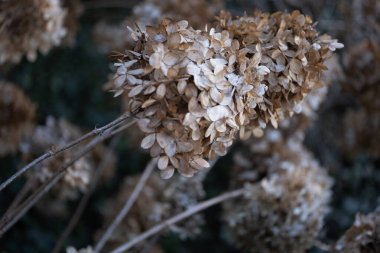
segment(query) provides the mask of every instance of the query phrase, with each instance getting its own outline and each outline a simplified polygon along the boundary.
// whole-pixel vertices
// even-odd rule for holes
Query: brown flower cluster
[[[67,32],[64,38],[62,43],[63,45],[72,46],[75,44],[76,35],[79,29],[79,22],[78,20],[82,13],[84,8],[81,3],[80,0],[61,0],[63,8],[66,10],[66,14],[64,22],[64,27],[66,28]]]
[[[206,173],[202,172],[191,178],[185,178],[177,175],[169,181],[165,181],[160,178],[158,174],[151,175],[139,197],[130,212],[113,234],[107,247],[111,249],[126,241],[127,239],[131,239],[155,225],[179,213],[196,204],[204,197],[203,182]],[[115,199],[111,200],[104,212],[107,226],[111,220],[116,215],[130,195],[139,180],[140,176],[134,176],[126,179]],[[171,231],[177,234],[183,239],[193,237],[201,232],[200,228],[204,222],[202,214],[196,214],[189,219],[170,227]]]
[[[328,204],[331,193],[332,180],[325,171],[298,140],[291,138],[287,140],[282,138],[279,131],[269,131],[265,136],[257,142],[252,144],[250,152],[250,159],[242,159],[234,169],[231,185],[232,189],[245,184],[246,192],[244,197],[224,203],[224,219],[226,223],[226,233],[231,242],[250,252],[270,253],[279,252],[300,253],[313,246],[318,235],[323,225],[323,219],[328,210]]]
[[[373,253],[380,252],[380,209],[374,212],[367,215],[357,215],[354,223],[351,228],[347,230],[343,237],[333,246],[332,252],[337,253]]]
[[[70,248],[69,246],[66,250],[66,253],[92,253],[94,252],[91,246],[88,246],[88,247],[77,250],[76,248],[70,246]]]
[[[380,2],[376,0],[362,0],[360,1],[341,1],[339,6],[345,18],[345,41],[348,45],[352,46],[359,42],[364,38],[370,38],[380,42]]]
[[[341,87],[354,98],[358,106],[356,110],[352,109],[347,111],[344,117],[344,140],[341,144],[344,151],[352,156],[361,152],[366,152],[375,157],[380,157],[380,146],[377,140],[380,138],[379,132],[380,124],[380,74],[378,70],[380,67],[380,49],[376,42],[372,41],[364,41],[351,49],[348,53],[344,63],[346,78]]]
[[[36,127],[32,137],[24,140],[21,147],[24,157],[24,161],[28,162],[47,150],[56,147],[62,147],[78,137],[82,136],[82,131],[63,119],[56,119],[52,117],[48,117],[45,125]],[[54,189],[54,194],[58,195],[58,200],[71,199],[77,198],[79,193],[86,191],[89,183],[94,173],[94,169],[98,164],[102,156],[106,156],[111,151],[101,146],[88,155],[83,157],[69,167],[63,178]],[[39,169],[30,171],[27,176],[38,183],[43,183],[50,179],[61,169],[63,165],[71,160],[75,155],[75,150],[67,150],[53,159],[49,159],[43,162]],[[104,171],[107,178],[113,169],[115,158],[112,158]]]
[[[175,22],[165,18],[157,27],[148,27],[132,34],[136,42],[135,49],[119,56],[119,62],[115,64],[117,70],[114,77],[113,88],[116,96],[126,91],[130,99],[127,110],[133,113],[138,112],[139,126],[146,136],[142,141],[141,146],[146,149],[150,149],[151,156],[160,157],[159,166],[165,179],[171,177],[176,169],[185,176],[191,176],[196,172],[209,166],[206,160],[225,155],[237,134],[243,139],[263,130],[269,121],[276,128],[279,121],[292,115],[296,112],[306,95],[316,88],[325,86],[320,75],[325,68],[324,61],[331,57],[331,51],[344,46],[326,35],[319,36],[309,17],[294,12],[269,14],[256,12],[255,16],[232,19],[228,13],[222,13],[219,19],[221,29],[195,30],[189,26],[187,21]]]
[[[101,21],[95,26],[94,37],[100,50],[105,53],[108,53],[113,50],[119,51],[133,48],[134,42],[131,38],[131,32],[125,27],[129,26],[137,29],[143,29],[148,25],[158,24],[162,17],[166,17],[178,20],[186,19],[192,27],[202,28],[207,24],[211,22],[214,17],[222,8],[222,4],[220,0],[194,0],[190,1],[172,0],[145,0],[133,7],[133,15],[124,20],[118,24],[109,24],[105,21]]]
[[[35,106],[24,93],[22,90],[15,85],[11,83],[0,81],[0,156],[2,156],[14,152],[18,149],[22,137],[27,133],[31,126],[36,110]]]
[[[17,63],[25,55],[30,62],[35,60],[38,52],[45,54],[53,47],[61,44],[64,39],[67,42],[72,42],[75,32],[77,22],[76,18],[79,13],[76,7],[79,6],[77,1],[69,0],[62,1],[58,0],[13,0],[11,1],[0,1],[0,65],[6,62]]]

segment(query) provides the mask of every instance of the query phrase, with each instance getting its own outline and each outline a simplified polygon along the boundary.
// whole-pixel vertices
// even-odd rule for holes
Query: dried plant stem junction
[[[100,128],[96,128],[90,132],[71,142],[65,146],[57,149],[53,148],[34,160],[30,163],[18,171],[0,185],[0,192],[16,179],[23,174],[33,167],[39,164],[48,158],[53,157],[59,154],[76,146],[92,137],[98,135],[102,135],[106,130],[114,127],[119,125],[126,120],[134,116],[126,113],[115,120],[104,126]]]
[[[48,192],[64,175],[67,169],[71,166],[78,160],[92,150],[95,146],[109,138],[123,131],[127,128],[135,123],[135,119],[125,125],[119,126],[123,120],[119,118],[117,123],[112,122],[106,126],[113,124],[106,129],[102,131],[102,134],[93,139],[93,140],[84,147],[77,152],[75,157],[64,165],[52,178],[36,190],[33,194],[17,207],[11,215],[6,216],[1,219],[0,224],[0,238],[20,219],[40,200],[42,196]],[[130,118],[124,115],[125,119]]]
[[[220,203],[224,201],[238,197],[244,195],[244,189],[242,188],[237,190],[236,190],[225,193],[200,203],[177,215],[155,226],[138,236],[132,240],[120,246],[112,251],[111,253],[120,253],[125,252],[133,247],[139,243],[154,235],[158,233],[164,229],[191,216],[212,206]]]
[[[158,159],[152,159],[147,165],[142,175],[133,191],[131,195],[128,199],[125,204],[106,231],[102,236],[95,247],[94,252],[95,253],[99,253],[109,239],[113,232],[116,228],[121,222],[128,213],[137,199],[145,184],[152,172],[156,166],[157,162]]]

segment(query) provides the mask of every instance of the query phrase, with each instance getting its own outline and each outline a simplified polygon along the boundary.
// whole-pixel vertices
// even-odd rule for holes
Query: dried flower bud
[[[204,192],[202,182],[206,173],[200,173],[192,178],[181,177],[178,175],[167,181],[163,180],[156,174],[151,175],[139,197],[130,212],[113,234],[106,248],[111,249],[126,240],[134,237],[155,225],[177,214],[198,203],[198,201],[204,197]],[[114,208],[108,208],[104,209],[104,213],[106,220],[106,224],[110,224],[107,220],[113,219],[130,195],[141,176],[134,176],[126,179],[118,194],[115,199],[111,200],[107,207],[111,206]],[[176,233],[182,238],[193,237],[201,232],[200,227],[204,222],[203,217],[200,213],[191,217],[190,219],[170,227],[171,231]]]
[[[339,239],[337,243],[334,246],[332,250],[333,253],[363,253],[380,252],[380,213],[380,209],[374,212],[367,215],[363,215],[357,214],[355,221],[351,228],[347,230],[343,237]]]
[[[226,230],[228,238],[239,247],[243,248],[250,252],[270,253],[275,252],[285,252],[294,253],[303,252],[313,245],[323,225],[323,218],[328,209],[328,203],[331,193],[332,180],[300,143],[289,141],[287,145],[278,142],[272,147],[273,151],[270,155],[266,153],[267,148],[256,145],[256,149],[251,150],[251,160],[246,160],[247,165],[251,163],[251,167],[234,169],[238,174],[234,176],[231,184],[232,188],[246,186],[246,193],[244,197],[224,203],[224,219],[226,223]],[[259,181],[260,177],[255,176],[256,166],[260,166],[257,172],[268,175]]]
[[[34,117],[36,108],[22,90],[15,85],[7,82],[0,81],[0,156],[3,156],[9,153],[15,152],[18,148],[22,137],[28,133]]]
[[[62,7],[59,0],[14,0],[10,1],[0,1],[0,10],[0,64],[7,62],[17,63],[25,55],[30,62],[36,59],[38,50],[45,55],[53,46],[59,46],[67,31],[64,27],[64,21],[66,12]]]
[[[145,30],[136,32],[134,36],[137,40],[137,51],[130,51],[120,55],[113,84],[115,97],[127,90],[129,99],[127,110],[132,113],[138,112],[139,126],[146,135],[141,144],[142,148],[149,149],[153,157],[167,157],[168,163],[160,167],[164,177],[170,177],[176,169],[185,176],[191,176],[196,172],[209,166],[207,160],[226,154],[238,132],[243,139],[265,127],[269,121],[276,128],[279,121],[292,115],[307,94],[317,87],[324,87],[321,74],[325,67],[322,63],[331,56],[331,52],[343,45],[325,35],[319,37],[309,18],[295,12],[288,14],[276,13],[271,15],[258,13],[253,17],[246,17],[233,20],[225,13],[218,17],[223,29],[219,32],[212,28],[208,31],[195,30],[189,26],[187,21],[174,22],[169,19],[163,20],[158,27],[147,26]],[[259,31],[254,30],[261,24]],[[316,50],[315,44],[320,45]]]

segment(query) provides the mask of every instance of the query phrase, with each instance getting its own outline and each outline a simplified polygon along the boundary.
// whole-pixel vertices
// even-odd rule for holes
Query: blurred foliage
[[[121,111],[120,99],[114,99],[112,94],[103,90],[103,86],[106,81],[112,65],[110,58],[99,52],[93,40],[93,28],[97,21],[105,17],[113,21],[117,21],[129,15],[134,2],[131,1],[128,8],[87,8],[80,20],[81,27],[74,48],[56,48],[45,56],[39,55],[34,63],[24,60],[17,66],[0,69],[0,77],[19,84],[30,98],[38,105],[37,122],[43,124],[47,116],[63,117],[79,126],[90,130],[97,126],[101,126],[117,117]],[[360,154],[351,161],[346,160],[336,144],[332,141],[336,132],[340,130],[342,115],[351,104],[350,99],[341,95],[338,87],[334,85],[323,108],[321,109],[319,118],[307,135],[306,145],[329,171],[335,180],[334,192],[330,213],[327,217],[322,242],[332,242],[339,238],[352,223],[357,212],[367,213],[373,210],[379,205],[380,161],[369,157],[365,154]],[[93,244],[93,235],[102,225],[102,217],[99,211],[109,197],[115,195],[123,180],[126,176],[140,172],[148,160],[148,155],[137,150],[127,135],[118,141],[116,148],[118,159],[118,171],[107,184],[98,186],[80,222],[66,243],[79,248]],[[0,252],[11,253],[49,252],[66,225],[69,217],[59,218],[45,217],[33,208],[21,221],[0,240]],[[159,242],[167,253],[211,252],[226,253],[240,252],[223,239],[223,230],[220,220],[221,206],[215,206],[205,211],[206,223],[200,236],[191,240],[181,241],[174,233],[160,238]],[[319,8],[312,7],[311,1],[305,1],[303,6],[287,5],[286,10],[303,7],[306,13],[322,19],[319,25],[322,31],[329,31],[336,29],[335,34],[342,35],[341,23],[342,14],[336,11],[339,1],[320,1]],[[233,163],[231,154],[221,159],[209,174],[205,183],[207,198],[215,196],[228,189],[229,168]],[[266,1],[230,0],[226,2],[226,8],[236,14],[241,14],[245,11],[250,12],[255,8],[260,8],[265,11],[276,11],[284,1]],[[0,179],[7,178],[19,168],[20,153],[0,158]],[[4,213],[7,207],[26,180],[20,178],[0,194],[0,213]],[[69,203],[70,213],[74,211],[78,202],[74,201]],[[84,1],[87,7],[91,6],[91,1]],[[335,27],[328,25],[336,19]],[[323,252],[314,248],[311,252]],[[338,36],[339,41],[345,39]]]

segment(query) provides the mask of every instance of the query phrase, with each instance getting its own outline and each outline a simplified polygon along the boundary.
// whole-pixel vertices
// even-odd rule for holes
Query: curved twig
[[[111,253],[121,253],[126,251],[131,248],[150,237],[158,233],[164,229],[193,215],[194,214],[227,200],[238,197],[243,195],[244,191],[244,188],[243,188],[229,192],[223,194],[205,201],[200,203],[177,215],[155,226],[128,242],[114,249]]]
[[[94,253],[98,253],[103,248],[105,244],[109,239],[113,232],[127,214],[137,199],[145,184],[153,170],[156,166],[157,162],[157,158],[153,158],[147,165],[142,175],[130,196],[123,207],[110,225],[100,239],[96,245],[94,251]]]
[[[111,151],[103,158],[100,164],[97,169],[88,189],[81,199],[77,207],[68,224],[60,236],[55,245],[51,253],[59,253],[66,240],[69,236],[77,224],[85,209],[90,199],[93,192],[94,192],[101,175],[109,161],[112,155]],[[114,138],[108,148],[113,148],[116,144],[119,138]]]
[[[52,149],[48,151],[44,154],[34,160],[19,170],[4,182],[0,184],[0,192],[16,179],[23,174],[36,165],[49,158],[55,156],[60,153],[64,151],[72,148],[76,146],[86,140],[96,135],[101,135],[104,131],[117,125],[131,117],[129,114],[125,114],[115,120],[100,128],[96,128],[92,131],[86,134],[71,142],[63,147],[56,149]]]
[[[94,139],[82,149],[78,151],[77,155],[70,161],[63,166],[57,174],[56,174],[48,181],[43,185],[17,208],[14,215],[11,217],[5,217],[0,223],[0,238],[21,218],[39,201],[41,197],[51,189],[64,175],[68,167],[72,166],[75,162],[94,148],[98,144],[120,132],[124,130],[128,127],[135,123],[136,120],[133,121],[115,130],[113,130],[117,125],[112,128],[105,130],[102,135],[100,135]]]

